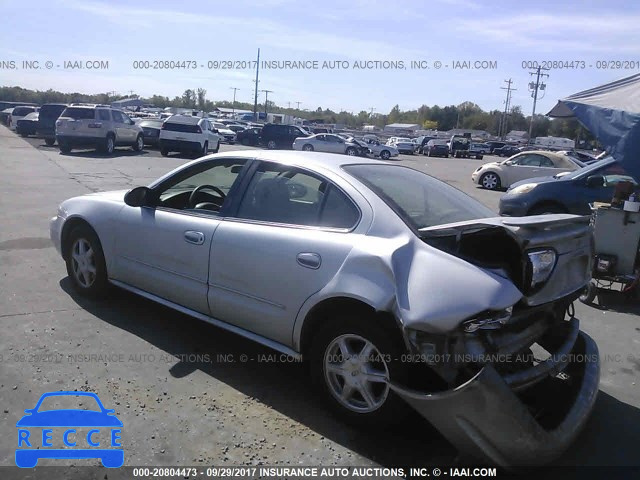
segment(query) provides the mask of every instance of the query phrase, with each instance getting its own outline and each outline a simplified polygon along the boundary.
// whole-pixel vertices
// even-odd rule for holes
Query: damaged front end
[[[584,425],[595,403],[599,379],[599,362],[597,346],[591,338],[579,329],[579,321],[572,316],[565,320],[566,312],[590,279],[593,248],[592,233],[588,218],[565,215],[548,215],[528,218],[501,218],[447,225],[421,230],[422,238],[428,244],[509,280],[521,291],[523,297],[512,306],[475,312],[462,320],[454,330],[443,333],[436,328],[416,330],[405,324],[405,339],[410,350],[440,378],[442,384],[435,389],[425,385],[401,385],[391,382],[391,388],[429,421],[462,452],[500,466],[544,465],[563,453]]]

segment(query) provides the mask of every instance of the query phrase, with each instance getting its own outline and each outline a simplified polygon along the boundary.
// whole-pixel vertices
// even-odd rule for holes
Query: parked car
[[[431,136],[420,136],[415,139],[415,142],[417,145],[416,153],[424,154],[424,148],[425,150],[427,143],[431,140],[435,138]]]
[[[161,127],[159,141],[162,156],[166,156],[171,152],[180,152],[186,154],[191,154],[201,156],[207,155],[209,151],[218,152],[222,138],[218,131],[207,118],[197,117],[185,115],[174,115],[163,122]]]
[[[112,154],[117,146],[123,145],[130,146],[136,151],[142,151],[144,147],[144,136],[142,128],[121,111],[107,106],[87,105],[73,105],[66,108],[56,122],[56,140],[62,153],[68,153],[74,148],[93,147],[108,154]]]
[[[357,138],[351,135],[345,134],[339,134],[340,137],[344,139],[348,143],[353,144],[357,146],[358,151],[357,155],[365,157],[369,154],[370,150],[367,143],[362,139]]]
[[[17,126],[17,122],[25,117],[30,113],[38,112],[39,108],[32,106],[18,106],[14,108],[9,117],[9,128],[12,130],[16,130]]]
[[[565,155],[546,151],[530,151],[519,153],[508,159],[500,162],[489,162],[477,168],[471,176],[472,181],[486,189],[493,190],[510,187],[514,183],[530,178],[555,175],[564,172],[570,172],[578,169],[582,166]]]
[[[469,158],[471,155],[470,148],[471,142],[469,137],[461,135],[453,135],[449,142],[449,152],[451,157],[458,158]]]
[[[413,154],[415,150],[415,144],[409,138],[401,137],[392,137],[388,143],[387,141],[387,145],[395,147],[400,153]]]
[[[399,151],[395,147],[383,144],[376,140],[374,141],[372,140],[367,143],[370,153],[375,157],[379,157],[384,160],[387,160],[392,157],[396,157],[399,155]]]
[[[506,144],[505,142],[495,141],[489,141],[484,143],[489,147],[489,153],[493,154],[495,149],[504,147]]]
[[[511,145],[505,145],[505,146],[498,148],[494,148],[492,152],[493,155],[496,155],[502,157],[510,157],[515,154],[520,153],[520,151],[518,147]]]
[[[236,132],[228,128],[227,124],[213,120],[212,125],[216,129],[218,134],[222,137],[222,141],[230,145],[235,144],[237,137]]]
[[[38,112],[32,112],[17,121],[16,129],[16,133],[24,137],[28,137],[30,135],[35,135],[37,131],[37,127],[39,114]]]
[[[565,313],[590,280],[593,250],[589,218],[561,215],[533,218],[502,218],[469,196],[419,171],[400,165],[342,155],[260,151],[235,151],[207,157],[183,165],[149,185],[128,190],[85,195],[62,202],[50,224],[50,237],[66,264],[70,283],[82,296],[105,296],[110,283],[258,342],[294,358],[308,359],[311,381],[334,412],[351,423],[382,429],[401,420],[409,405],[422,414],[457,447],[492,464],[538,464],[551,461],[568,447],[589,418],[598,393],[599,367],[597,347],[574,318],[565,319]],[[549,351],[549,358],[539,363],[529,354],[511,362],[512,352],[527,352],[534,343]]]
[[[310,133],[297,126],[281,124],[265,124],[262,129],[261,136],[261,143],[269,149],[284,148],[291,149],[295,139],[299,137],[308,137]]]
[[[317,134],[306,137],[298,137],[293,141],[293,150],[310,151],[314,151],[330,153],[339,153],[353,156],[358,155],[360,151],[360,147],[357,143],[348,141],[338,135],[332,134]]]
[[[238,124],[227,124],[226,128],[232,131],[236,134],[236,141],[237,139],[237,133],[244,131],[246,128],[246,126]]]
[[[166,120],[159,118],[142,118],[137,124],[142,128],[144,136],[144,141],[145,145],[155,146],[155,147],[159,146],[160,142],[160,135],[163,123]]]
[[[423,154],[431,157],[435,156],[444,157],[448,158],[449,154],[449,147],[446,141],[433,139],[427,142],[426,149],[423,149]]]
[[[260,144],[260,138],[262,127],[250,127],[236,133],[236,140],[243,145],[252,145],[254,146]]]
[[[490,152],[490,147],[488,146],[484,143],[471,143],[470,148],[472,152],[476,152],[481,154],[482,155],[489,154]]]
[[[506,194],[501,197],[499,207],[501,215],[514,216],[536,215],[546,213],[569,213],[579,215],[591,215],[589,204],[595,202],[611,202],[616,184],[623,181],[631,182],[637,188],[640,184],[640,180],[625,169],[623,165],[616,161],[611,156],[593,164],[566,174],[529,179],[513,184]]]
[[[45,140],[46,145],[51,146],[55,145],[55,137],[56,121],[67,107],[69,105],[65,104],[50,103],[42,105],[39,111],[39,118],[37,126],[37,134]]]
[[[2,123],[2,125],[9,126],[9,119],[15,107],[9,107],[5,109],[3,109],[0,113],[0,123]]]

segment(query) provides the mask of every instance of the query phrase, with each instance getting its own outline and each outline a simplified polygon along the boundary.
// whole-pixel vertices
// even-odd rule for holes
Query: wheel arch
[[[68,243],[70,240],[70,234],[73,230],[75,228],[82,225],[86,226],[92,230],[100,242],[100,238],[96,230],[84,217],[78,216],[74,216],[69,218],[65,221],[62,229],[60,242],[62,254],[62,256],[65,261],[67,260],[66,253],[68,249]]]
[[[297,349],[302,353],[303,357],[309,353],[312,343],[315,334],[330,320],[333,315],[348,313],[356,315],[371,316],[376,323],[383,326],[392,335],[397,334],[402,340],[402,334],[398,322],[393,314],[387,311],[378,311],[371,305],[362,300],[356,298],[345,296],[337,296],[324,299],[312,307],[305,316],[302,325],[299,337],[296,342]]]

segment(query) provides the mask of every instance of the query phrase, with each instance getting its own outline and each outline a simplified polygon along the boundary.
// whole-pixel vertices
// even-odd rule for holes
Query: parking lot
[[[453,462],[457,453],[437,432],[417,416],[389,431],[360,432],[334,420],[310,388],[302,365],[281,360],[280,355],[247,340],[124,291],[116,291],[107,301],[89,301],[73,293],[64,265],[49,240],[49,220],[60,202],[72,196],[103,190],[127,189],[146,184],[190,159],[177,155],[162,157],[158,150],[146,148],[142,153],[119,147],[111,157],[89,150],[62,154],[39,139],[22,139],[2,126],[0,130],[0,226],[0,314],[4,330],[0,342],[0,414],[6,425],[13,425],[43,392],[53,390],[83,390],[97,393],[107,408],[113,408],[124,424],[125,465],[385,465],[444,465]],[[635,465],[640,438],[640,308],[621,303],[615,293],[606,297],[607,307],[600,309],[576,303],[575,308],[583,329],[596,340],[602,357],[600,393],[595,410],[584,432],[558,463],[564,465]],[[501,193],[479,189],[469,179],[475,167],[494,159],[488,155],[481,160],[430,158],[420,155],[401,155],[392,161],[422,170],[460,189],[496,211]],[[15,436],[0,437],[0,465],[14,465]],[[220,152],[251,148],[238,145],[222,145]]]

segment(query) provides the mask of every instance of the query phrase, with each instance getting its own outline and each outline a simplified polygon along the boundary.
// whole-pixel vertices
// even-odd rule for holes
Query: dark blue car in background
[[[117,468],[123,465],[124,461],[123,449],[119,442],[122,423],[114,414],[114,410],[105,408],[95,393],[74,391],[62,391],[43,394],[34,408],[25,410],[26,415],[17,422],[18,432],[18,447],[15,452],[16,466],[24,468],[34,467],[40,458],[65,459],[86,459],[99,458],[104,466],[110,468]],[[51,404],[70,403],[81,406],[86,403],[95,409],[56,408],[51,410]]]
[[[499,214],[507,216],[523,216],[550,213],[567,213],[581,215],[591,215],[589,204],[595,202],[611,202],[616,184],[623,181],[630,181],[636,186],[640,184],[639,180],[627,172],[623,165],[609,157],[570,173],[562,173],[552,177],[544,177],[534,178],[515,183],[500,200],[499,207]]]

